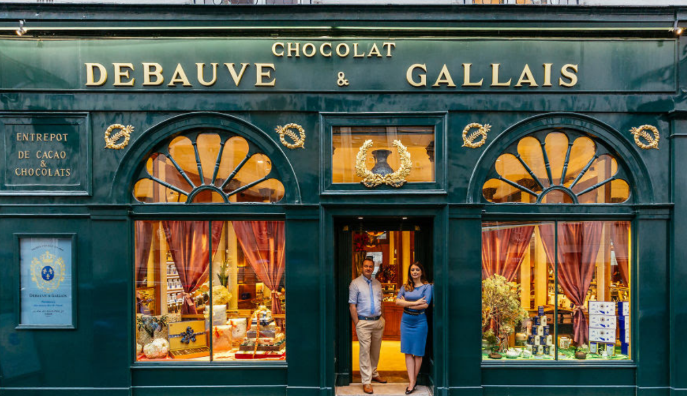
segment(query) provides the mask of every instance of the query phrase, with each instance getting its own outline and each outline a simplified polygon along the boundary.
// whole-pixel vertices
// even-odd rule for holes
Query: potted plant
[[[508,338],[515,330],[516,326],[524,319],[528,317],[527,311],[521,306],[520,299],[520,286],[512,282],[508,282],[505,277],[496,274],[482,281],[482,326],[485,331],[492,330],[492,334],[496,335],[499,339],[499,353],[494,353],[490,354],[490,358],[500,358],[502,353],[506,353],[509,347]]]

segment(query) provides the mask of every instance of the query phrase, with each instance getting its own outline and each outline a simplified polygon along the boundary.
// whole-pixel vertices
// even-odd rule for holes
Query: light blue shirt
[[[356,304],[358,316],[373,317],[381,315],[382,293],[381,283],[375,279],[368,280],[364,275],[362,275],[352,281],[349,287],[349,304]]]

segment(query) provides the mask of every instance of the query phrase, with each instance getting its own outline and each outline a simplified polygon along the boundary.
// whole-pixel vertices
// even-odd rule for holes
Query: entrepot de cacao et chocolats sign
[[[3,181],[0,187],[0,194],[14,194],[49,195],[53,194],[76,195],[87,195],[90,191],[90,171],[89,140],[84,116],[36,115],[22,117],[0,116],[0,123],[4,164]]]

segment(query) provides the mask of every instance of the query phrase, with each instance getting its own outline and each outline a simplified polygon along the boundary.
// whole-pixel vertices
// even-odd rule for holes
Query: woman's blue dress
[[[420,313],[417,315],[413,315],[403,312],[400,329],[401,335],[401,352],[405,354],[409,354],[417,356],[424,356],[428,329],[427,319],[424,310],[415,310],[408,308],[405,309]],[[424,297],[428,305],[431,304],[432,296],[432,285],[426,284],[416,288],[411,292],[406,292],[404,285],[400,290],[397,298],[403,297],[406,301],[416,301]]]

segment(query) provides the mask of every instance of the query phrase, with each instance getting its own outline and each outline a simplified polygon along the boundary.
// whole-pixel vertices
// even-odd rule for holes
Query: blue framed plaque
[[[74,270],[76,238],[76,234],[14,234],[17,242],[20,270],[19,315],[17,329],[76,329],[75,309],[76,303],[76,279]]]

